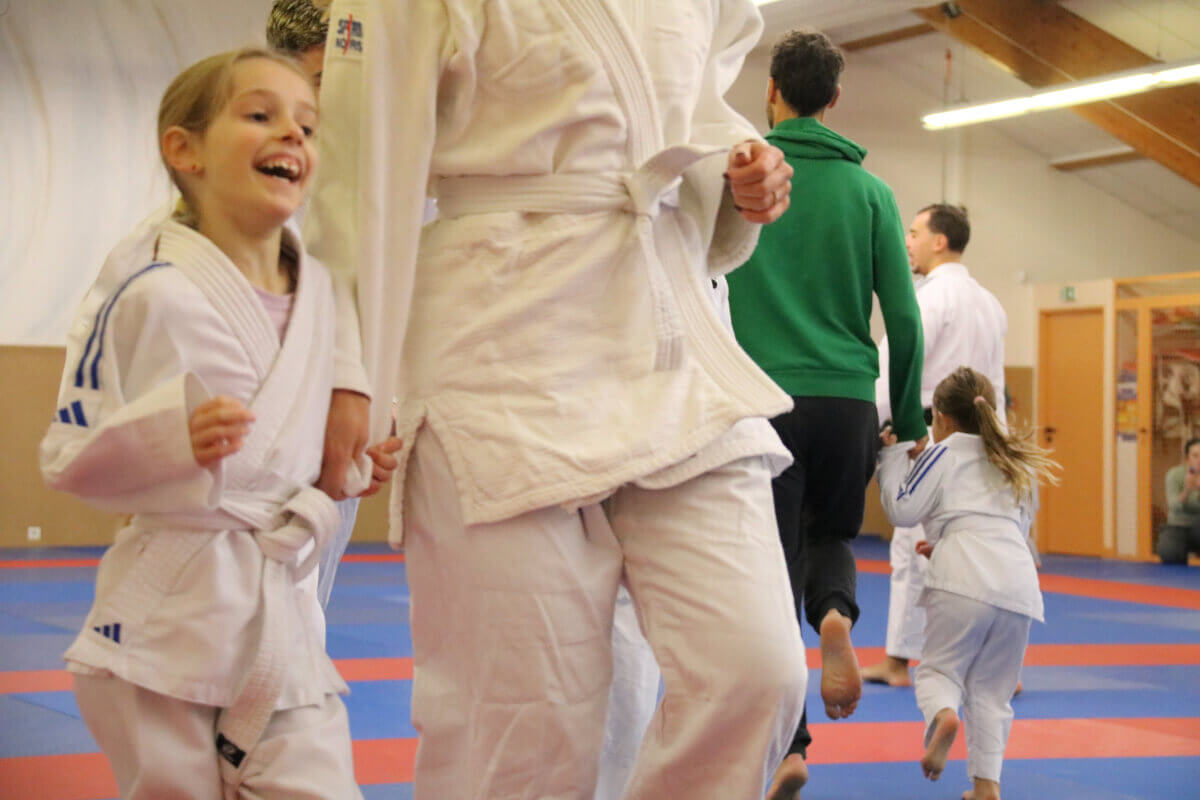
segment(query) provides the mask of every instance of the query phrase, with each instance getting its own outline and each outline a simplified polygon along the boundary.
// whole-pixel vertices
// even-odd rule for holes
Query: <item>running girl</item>
[[[915,676],[917,700],[926,721],[926,752],[920,763],[927,778],[939,779],[960,724],[957,710],[962,706],[966,730],[968,774],[974,783],[964,800],[999,800],[1001,763],[1013,716],[1010,702],[1017,685],[1032,620],[1043,621],[1043,605],[1033,558],[1024,538],[1030,521],[1028,505],[1039,479],[1055,481],[1051,471],[1059,466],[1025,436],[1007,433],[993,405],[995,394],[987,378],[967,367],[960,367],[937,386],[933,398],[932,444],[909,466],[909,443],[899,444],[889,428],[884,430],[879,477],[884,509],[895,526],[925,525],[927,540],[917,544],[917,552],[932,559],[921,603],[926,609],[926,643]]]
[[[348,690],[324,650],[324,626],[313,569],[340,516],[333,501],[313,486],[321,467],[324,431],[333,377],[334,302],[330,278],[284,224],[300,205],[316,168],[316,101],[308,78],[292,60],[258,48],[211,56],[187,69],[166,89],[157,125],[162,158],[183,199],[180,211],[157,230],[153,261],[109,259],[71,332],[56,416],[42,444],[41,465],[47,484],[106,509],[133,514],[101,561],[94,603],[82,632],[65,654],[83,718],[112,765],[122,798],[361,797],[354,780],[347,714],[338,694]],[[374,448],[376,481],[389,477],[383,450]]]

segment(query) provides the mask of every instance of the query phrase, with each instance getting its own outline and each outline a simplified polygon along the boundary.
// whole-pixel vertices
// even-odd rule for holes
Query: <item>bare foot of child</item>
[[[974,781],[974,788],[965,792],[962,796],[962,800],[1000,800],[999,783],[993,781],[976,778]]]
[[[822,660],[821,694],[827,715],[831,720],[849,717],[855,710],[862,693],[862,678],[851,640],[851,620],[836,610],[830,610],[822,620],[820,628],[820,645]]]
[[[884,661],[862,669],[860,673],[863,680],[867,682],[886,684],[893,687],[908,687],[912,685],[908,669],[908,659],[901,659],[886,655]]]
[[[959,719],[955,711],[950,708],[944,708],[936,714],[933,722],[934,728],[929,740],[926,751],[920,762],[925,776],[931,780],[937,781],[945,767],[950,749],[956,737],[959,727]]]
[[[806,783],[808,779],[808,769],[804,759],[798,752],[787,755],[776,771],[771,786],[767,794],[767,800],[800,800],[800,790]]]

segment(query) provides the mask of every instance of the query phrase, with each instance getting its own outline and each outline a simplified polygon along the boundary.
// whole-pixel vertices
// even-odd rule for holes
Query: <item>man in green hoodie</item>
[[[911,280],[901,219],[891,189],[861,166],[866,150],[823,125],[824,113],[838,101],[844,56],[823,33],[798,28],[785,34],[773,48],[767,94],[768,142],[782,149],[794,171],[790,207],[778,221],[763,228],[757,248],[748,263],[729,274],[731,314],[736,338],[759,366],[793,397],[795,408],[771,422],[796,461],[773,485],[776,514],[797,607],[820,634],[823,663],[821,692],[829,718],[849,717],[861,696],[862,684],[849,634],[859,610],[855,600],[856,566],[849,543],[862,525],[866,487],[874,469],[879,440],[874,384],[879,372],[878,351],[869,331],[873,294],[878,297],[891,347],[889,365],[894,431],[901,440],[922,441],[926,435],[920,396],[923,356],[921,319]],[[773,800],[791,800],[808,777],[804,757],[811,738],[802,720],[789,754],[777,772],[769,797]]]

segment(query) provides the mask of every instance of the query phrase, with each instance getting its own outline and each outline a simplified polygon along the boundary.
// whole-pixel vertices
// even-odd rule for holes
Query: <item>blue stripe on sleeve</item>
[[[99,389],[98,366],[103,354],[104,334],[111,311],[123,291],[137,278],[159,267],[170,266],[169,262],[156,262],[133,274],[125,280],[109,299],[103,308],[98,320],[98,324],[93,331],[93,335],[96,339],[97,345],[90,371],[92,389]],[[77,386],[82,386],[82,377],[83,363],[81,360],[80,370],[77,374]]]
[[[72,402],[70,408],[76,424],[82,427],[87,427],[86,419],[83,410],[81,402],[77,400]]]
[[[67,408],[62,408],[58,410],[58,417],[61,422],[69,424],[71,423],[71,418]]]
[[[944,445],[938,445],[934,444],[923,451],[918,457],[909,471],[909,477],[917,472],[932,455],[944,447]]]
[[[97,335],[100,324],[101,316],[107,306],[107,301],[96,311],[96,316],[93,323],[92,330],[89,336],[77,367],[75,378],[75,388],[83,388],[84,384],[85,364]]]
[[[943,447],[937,449],[936,454],[928,460],[920,474],[913,479],[910,472],[910,479],[905,486],[901,489],[902,493],[912,494],[915,489],[947,450]]]

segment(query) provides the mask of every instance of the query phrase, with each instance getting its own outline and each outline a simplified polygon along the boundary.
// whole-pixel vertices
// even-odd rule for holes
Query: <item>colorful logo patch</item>
[[[355,53],[361,55],[364,47],[363,24],[361,20],[355,20],[353,13],[346,17],[337,19],[335,42],[335,46],[341,54]]]

